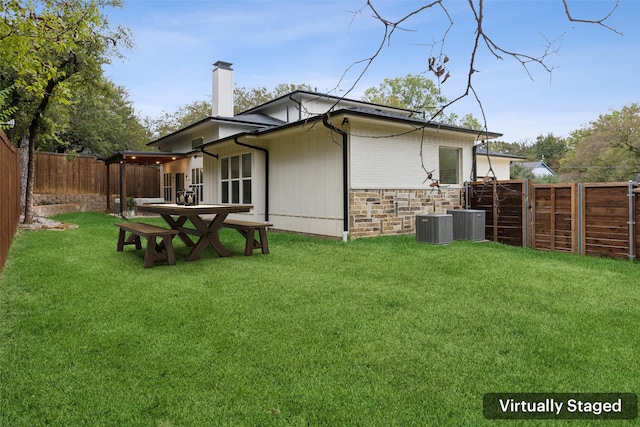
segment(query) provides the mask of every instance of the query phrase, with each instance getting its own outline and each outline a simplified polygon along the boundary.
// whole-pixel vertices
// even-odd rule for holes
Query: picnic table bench
[[[266,228],[272,226],[272,224],[261,222],[255,222],[227,219],[225,219],[222,227],[236,229],[246,240],[245,251],[245,256],[251,256],[254,249],[261,249],[263,254],[268,254],[269,252]],[[255,232],[258,231],[259,235],[258,239],[255,238]]]
[[[169,229],[145,223],[137,222],[130,222],[126,223],[116,223],[115,225],[120,229],[118,238],[117,251],[123,251],[125,245],[135,245],[136,249],[142,249],[140,237],[144,237],[147,241],[146,250],[144,260],[144,268],[152,268],[155,260],[167,260],[168,265],[176,265],[176,259],[172,241],[173,237],[178,234],[178,230]],[[125,238],[127,232],[131,234],[126,240]],[[157,242],[157,238],[161,238],[160,243]]]

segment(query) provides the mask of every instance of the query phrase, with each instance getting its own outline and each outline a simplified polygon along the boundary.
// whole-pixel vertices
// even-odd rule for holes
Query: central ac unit
[[[453,238],[453,220],[452,215],[446,214],[434,214],[430,215],[416,215],[416,237],[418,242],[423,242],[437,244],[447,244],[452,242]]]
[[[485,211],[481,210],[467,209],[456,209],[454,210],[448,210],[447,213],[453,215],[453,239],[458,240],[485,241]]]

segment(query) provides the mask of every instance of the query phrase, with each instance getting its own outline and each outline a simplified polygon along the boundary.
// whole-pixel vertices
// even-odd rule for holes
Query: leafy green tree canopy
[[[562,162],[561,169],[569,179],[587,182],[627,181],[633,179],[640,171],[640,104],[634,103],[619,110],[604,114],[584,128],[574,131],[568,139],[568,145],[573,149]]]
[[[446,97],[442,96],[439,89],[433,81],[421,75],[408,74],[404,77],[386,78],[378,86],[366,89],[362,98],[363,101],[421,112],[426,116],[436,115],[436,119],[442,123],[472,129],[480,130],[484,126],[471,114],[466,114],[461,120],[458,115],[453,113],[446,116],[439,111],[441,107],[449,102]]]

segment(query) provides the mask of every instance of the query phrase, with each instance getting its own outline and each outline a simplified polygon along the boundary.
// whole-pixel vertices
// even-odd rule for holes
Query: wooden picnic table
[[[216,252],[222,257],[230,256],[230,252],[224,247],[219,238],[219,231],[228,215],[232,213],[248,212],[252,209],[251,205],[218,204],[214,205],[195,205],[189,206],[173,204],[149,204],[137,207],[138,211],[159,214],[173,230],[178,231],[178,236],[187,246],[192,247],[185,260],[190,261],[197,260],[207,246],[211,245]],[[191,222],[195,228],[185,227],[187,221]],[[194,242],[190,236],[197,236],[198,240]]]

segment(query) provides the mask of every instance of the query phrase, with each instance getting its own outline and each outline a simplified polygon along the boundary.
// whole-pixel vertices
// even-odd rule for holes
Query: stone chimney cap
[[[234,64],[228,62],[222,61],[218,61],[213,64],[215,68],[229,69],[229,70],[233,69],[230,67]]]

